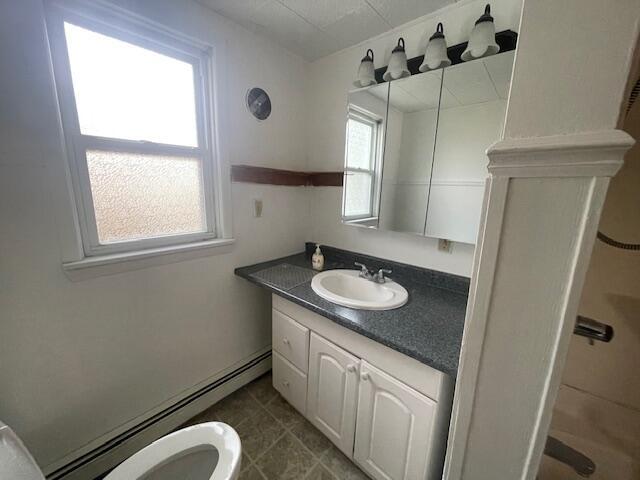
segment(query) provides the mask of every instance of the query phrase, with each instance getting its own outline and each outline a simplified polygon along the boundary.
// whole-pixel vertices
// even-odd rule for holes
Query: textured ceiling
[[[353,45],[455,2],[455,0],[197,0],[218,13],[253,31],[272,39],[285,48],[309,60],[313,60]]]

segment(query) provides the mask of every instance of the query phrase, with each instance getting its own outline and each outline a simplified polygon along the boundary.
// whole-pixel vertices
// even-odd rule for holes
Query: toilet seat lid
[[[226,424],[219,422],[207,422],[182,429],[165,436],[157,440],[127,459],[108,475],[104,480],[132,480],[137,479],[148,473],[168,460],[185,452],[202,447],[214,447],[218,454],[218,461],[209,480],[232,480],[239,470],[241,451],[240,439],[234,429]]]
[[[12,429],[0,421],[0,479],[25,480],[44,480],[44,476],[33,458],[18,436],[14,433]]]

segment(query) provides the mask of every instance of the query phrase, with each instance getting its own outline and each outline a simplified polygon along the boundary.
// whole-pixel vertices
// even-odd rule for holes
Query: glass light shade
[[[467,61],[495,54],[499,52],[500,48],[495,39],[495,26],[493,19],[490,15],[490,5],[486,4],[484,16],[483,14],[476,23],[470,37],[467,47],[461,56],[462,61]]]
[[[393,50],[387,69],[382,77],[386,81],[394,80],[410,76],[411,74],[408,68],[407,61],[407,56],[405,50],[404,38],[400,38],[397,45]]]
[[[427,45],[423,62],[419,68],[419,72],[424,72],[446,67],[452,63],[447,54],[447,46],[445,37],[443,33],[443,28],[442,23],[439,23],[435,32],[431,37]]]
[[[366,56],[362,59],[358,69],[357,80],[353,83],[356,88],[364,87],[377,84],[375,77],[374,60],[373,51],[368,48]]]

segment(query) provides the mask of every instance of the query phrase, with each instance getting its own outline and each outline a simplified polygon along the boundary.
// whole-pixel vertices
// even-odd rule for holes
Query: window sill
[[[378,217],[372,217],[361,218],[349,219],[343,219],[343,223],[346,223],[350,225],[363,227],[370,228],[377,225]]]
[[[235,239],[214,239],[204,241],[119,253],[87,257],[80,260],[63,263],[62,268],[72,280],[77,280],[112,274],[186,260],[208,255],[229,253],[233,244],[235,243]]]

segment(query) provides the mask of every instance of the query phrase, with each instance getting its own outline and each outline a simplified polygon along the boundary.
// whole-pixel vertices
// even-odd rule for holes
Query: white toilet
[[[237,480],[240,471],[241,449],[240,439],[234,429],[224,423],[209,422],[182,429],[159,439],[130,457],[111,472],[104,480],[172,480],[177,478],[187,480]],[[45,480],[43,475],[32,456],[15,433],[4,423],[0,422],[0,479],[23,480]]]

